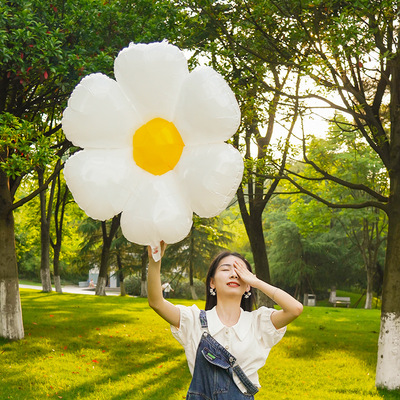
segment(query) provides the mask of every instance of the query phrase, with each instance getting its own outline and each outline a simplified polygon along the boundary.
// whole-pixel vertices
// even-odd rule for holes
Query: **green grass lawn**
[[[146,299],[127,297],[103,297],[53,293],[47,294],[31,290],[21,290],[25,331],[25,339],[14,342],[0,340],[0,399],[71,399],[115,400],[128,399],[147,400],[184,399],[190,380],[183,350],[170,334],[169,326],[148,307]],[[400,393],[388,393],[377,391],[374,386],[374,379],[380,314],[378,310],[314,307],[306,308],[301,317],[290,326],[284,338],[271,352],[266,365],[260,372],[260,381],[263,387],[255,399],[293,400],[304,399],[327,400],[368,399],[400,399]],[[193,301],[179,300],[181,304],[190,305]],[[198,302],[199,307],[203,307],[205,302]]]

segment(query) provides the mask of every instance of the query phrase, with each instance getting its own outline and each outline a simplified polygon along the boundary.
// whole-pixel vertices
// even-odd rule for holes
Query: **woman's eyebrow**
[[[220,268],[224,266],[227,266],[232,267],[233,265],[234,264],[225,263],[218,266],[218,268]]]

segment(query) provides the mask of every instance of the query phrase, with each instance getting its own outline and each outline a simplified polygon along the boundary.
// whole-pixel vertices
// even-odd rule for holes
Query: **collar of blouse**
[[[238,337],[240,341],[244,340],[251,327],[251,322],[252,318],[250,312],[246,312],[241,309],[241,313],[238,321],[235,325],[231,327],[227,327],[221,322],[219,318],[215,307],[207,312],[208,329],[211,336],[218,334],[221,330],[226,329],[232,329]]]

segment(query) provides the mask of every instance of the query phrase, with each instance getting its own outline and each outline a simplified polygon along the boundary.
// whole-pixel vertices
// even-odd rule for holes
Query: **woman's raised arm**
[[[150,246],[148,249],[149,258],[148,279],[148,302],[150,307],[165,320],[172,325],[179,328],[180,324],[180,312],[179,308],[163,298],[161,284],[160,272],[161,268],[161,260],[156,262],[153,258]],[[165,242],[161,242],[161,257],[163,256],[166,246]]]
[[[261,291],[269,297],[281,307],[282,309],[272,313],[271,320],[277,330],[287,325],[298,317],[303,312],[303,305],[290,295],[284,291],[265,282],[259,279],[247,269],[243,262],[235,261],[234,266],[236,271],[242,280],[243,280],[251,286]]]

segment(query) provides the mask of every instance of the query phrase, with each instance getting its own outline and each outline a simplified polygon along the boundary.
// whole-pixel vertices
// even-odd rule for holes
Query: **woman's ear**
[[[215,289],[215,285],[214,278],[211,277],[210,280],[210,287],[214,289]]]

